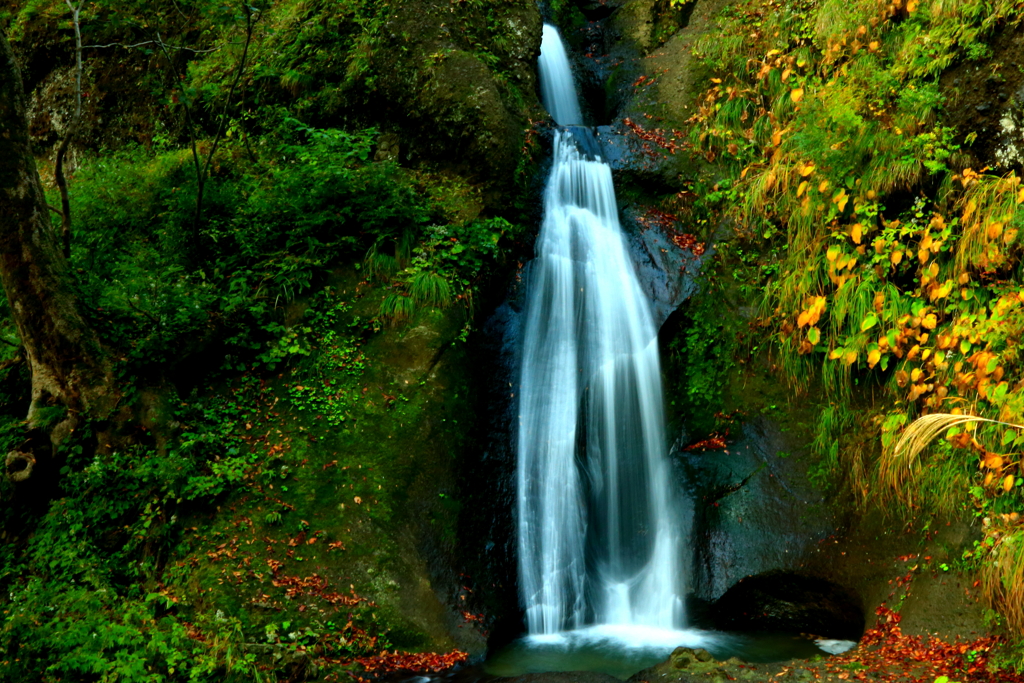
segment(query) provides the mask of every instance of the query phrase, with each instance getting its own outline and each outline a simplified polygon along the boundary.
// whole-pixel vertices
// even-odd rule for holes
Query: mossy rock
[[[403,157],[411,161],[422,160],[504,189],[510,183],[520,159],[525,131],[530,119],[542,116],[536,95],[535,64],[539,51],[541,28],[540,14],[531,0],[498,3],[485,1],[482,6],[464,7],[440,0],[400,3],[381,28],[385,38],[373,57],[373,70],[377,75],[375,100],[383,118],[382,127],[394,127],[402,140]]]

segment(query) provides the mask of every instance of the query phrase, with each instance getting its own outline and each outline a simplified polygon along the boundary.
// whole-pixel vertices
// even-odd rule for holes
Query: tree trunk
[[[22,448],[7,455],[7,475],[16,481],[27,479],[44,464],[52,448],[68,437],[86,415],[102,419],[111,416],[120,396],[112,371],[112,363],[93,330],[84,321],[71,287],[69,271],[58,236],[54,233],[29,138],[23,84],[5,32],[0,29],[0,275],[25,352],[32,376],[32,401],[27,418],[30,436]]]

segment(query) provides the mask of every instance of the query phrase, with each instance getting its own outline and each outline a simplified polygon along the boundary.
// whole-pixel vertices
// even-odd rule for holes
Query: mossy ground
[[[324,631],[328,621],[343,626],[354,609],[364,627],[384,635],[395,648],[445,650],[456,646],[480,648],[480,639],[450,606],[456,586],[450,573],[459,505],[455,474],[467,445],[467,433],[472,426],[471,387],[462,365],[464,313],[424,310],[405,326],[383,330],[359,348],[367,367],[331,389],[347,395],[344,421],[335,427],[313,406],[294,399],[296,388],[325,380],[300,364],[264,383],[258,409],[244,429],[260,457],[243,490],[221,504],[216,515],[193,518],[187,554],[174,562],[189,569],[187,583],[166,588],[197,610],[238,616],[247,630],[288,622],[292,631]],[[336,320],[338,331],[346,332],[355,316],[372,312],[380,295],[350,271],[336,279],[336,297],[355,302],[350,318]],[[367,602],[347,604],[356,595]]]

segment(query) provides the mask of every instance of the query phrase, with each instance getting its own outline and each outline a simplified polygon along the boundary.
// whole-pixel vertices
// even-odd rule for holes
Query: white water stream
[[[657,334],[645,294],[641,291],[620,227],[610,166],[579,151],[594,147],[591,130],[584,128],[567,56],[556,29],[545,25],[539,67],[543,102],[560,127],[554,137],[554,162],[544,199],[544,217],[529,275],[523,345],[518,434],[518,517],[520,584],[529,633],[537,637],[596,626],[650,634],[650,630],[673,631],[684,627],[681,535],[670,498]],[[668,638],[675,646],[688,640],[678,633]]]

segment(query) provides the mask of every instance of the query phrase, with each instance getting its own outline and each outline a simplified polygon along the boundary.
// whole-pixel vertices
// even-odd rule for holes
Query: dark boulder
[[[787,632],[812,634],[821,637],[857,641],[863,633],[865,626],[864,610],[859,598],[849,590],[830,581],[817,577],[778,571],[745,578],[734,585],[717,600],[710,611],[716,629],[734,632]]]

